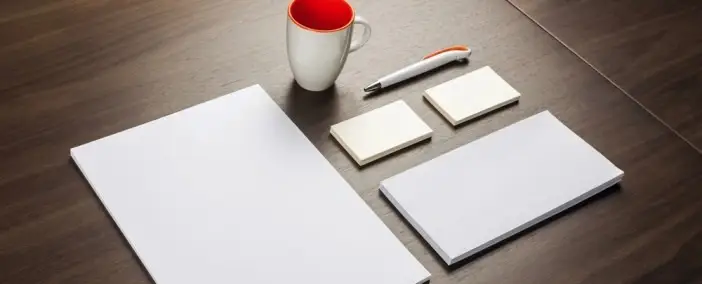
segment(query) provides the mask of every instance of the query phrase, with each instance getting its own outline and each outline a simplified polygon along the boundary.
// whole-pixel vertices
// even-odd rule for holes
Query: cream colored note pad
[[[453,125],[455,126],[472,119],[519,100],[520,93],[513,88],[496,73],[491,68],[486,66],[467,74],[426,90],[425,98]]]
[[[396,151],[431,137],[432,130],[404,101],[400,100],[374,110],[339,123],[332,126],[330,131],[332,135],[353,158],[361,166],[390,154]]]

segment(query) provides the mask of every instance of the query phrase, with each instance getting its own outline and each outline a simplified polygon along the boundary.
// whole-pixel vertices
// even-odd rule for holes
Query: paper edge
[[[539,216],[485,243],[484,244],[452,258],[450,265],[457,263],[475,254],[490,248],[503,241],[523,231],[533,227],[558,214],[581,203],[610,188],[618,183],[622,180],[624,173],[619,169],[615,167],[620,172],[614,178],[593,189]]]
[[[149,276],[153,281],[157,281],[155,276],[152,273],[152,268],[149,267],[146,262],[143,261],[144,258],[136,248],[133,241],[124,231],[122,226],[117,219],[105,202],[103,198],[90,179],[80,164],[79,160],[80,159],[76,156],[81,155],[77,152],[80,151],[78,147],[70,148],[70,156],[74,163],[78,168],[81,175],[86,181],[90,187],[91,191],[95,194],[100,202],[101,206],[108,214],[110,218],[117,228],[119,232],[123,237],[129,245],[129,249],[136,255],[137,260],[144,268]]]
[[[424,98],[451,124],[456,127],[459,123],[456,119],[443,109],[438,102],[436,102],[431,93],[431,89],[426,89],[425,92]]]
[[[367,163],[362,159],[353,151],[351,147],[350,148],[336,131],[335,128],[336,125],[332,125],[330,128],[330,133],[332,136],[352,158],[359,166],[363,166]]]
[[[492,106],[476,113],[468,116],[464,119],[458,120],[456,125],[459,125],[464,123],[478,118],[493,112],[501,108],[509,105],[513,103],[518,102],[521,96],[521,94],[517,92],[516,94],[517,95],[510,98]]]
[[[92,140],[88,142],[81,144],[70,149],[71,152],[75,149],[81,148],[87,145],[95,143],[116,135],[126,132],[144,125],[163,120],[188,110],[199,106],[205,104],[213,102],[226,97],[235,93],[250,89],[258,89],[263,92],[272,100],[273,100],[267,92],[259,84],[255,84],[250,86],[237,90],[221,95],[217,97],[206,100],[173,112],[162,116],[152,120],[147,121],[111,134],[97,139]]]
[[[401,205],[394,197],[390,191],[384,186],[384,180],[379,187],[380,191],[400,213],[420,235],[437,253],[442,259],[442,260],[448,264],[451,260],[450,256],[434,241],[431,237],[412,217]]]

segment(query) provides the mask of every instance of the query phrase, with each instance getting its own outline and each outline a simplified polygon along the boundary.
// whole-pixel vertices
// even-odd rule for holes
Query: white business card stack
[[[425,97],[454,127],[465,122],[483,115],[519,100],[520,93],[513,88],[490,67],[484,67],[426,90]]]
[[[360,166],[381,158],[401,149],[431,137],[432,130],[404,101],[399,100],[369,112],[365,113],[332,126],[330,131],[332,135]]]
[[[623,176],[623,172],[547,111],[523,120],[383,181],[380,189],[387,198],[433,248],[448,265],[453,264],[497,243],[590,197],[619,182]]]

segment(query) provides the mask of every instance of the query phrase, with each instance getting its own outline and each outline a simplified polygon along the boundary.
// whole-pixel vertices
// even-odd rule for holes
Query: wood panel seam
[[[667,123],[636,99],[619,85],[607,76],[568,45],[554,34],[547,29],[527,13],[511,0],[505,0],[533,23],[537,25],[541,29],[558,42],[583,62],[623,93],[630,99],[660,123],[695,150],[698,154],[702,155],[702,150],[696,146],[689,140]]]

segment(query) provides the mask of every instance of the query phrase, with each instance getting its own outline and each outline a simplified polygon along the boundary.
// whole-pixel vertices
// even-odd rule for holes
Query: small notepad
[[[497,243],[566,209],[598,193],[620,181],[623,175],[622,171],[548,112],[542,112],[477,140],[381,182],[381,191],[447,264],[451,265]]]
[[[404,101],[400,100],[342,122],[332,126],[330,131],[332,135],[353,158],[361,166],[390,154],[401,149],[431,137],[432,130]]]
[[[513,88],[495,72],[491,68],[486,66],[467,74],[426,90],[425,98],[453,125],[455,126],[517,101],[521,94]]]

